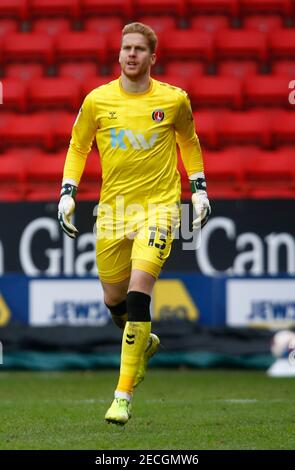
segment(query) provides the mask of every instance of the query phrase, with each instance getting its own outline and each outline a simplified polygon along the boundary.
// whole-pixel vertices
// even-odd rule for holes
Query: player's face
[[[120,52],[119,59],[123,73],[129,78],[135,80],[147,74],[149,74],[151,65],[155,64],[155,54],[150,51],[147,40],[142,34],[138,33],[130,33],[123,36],[122,44]]]

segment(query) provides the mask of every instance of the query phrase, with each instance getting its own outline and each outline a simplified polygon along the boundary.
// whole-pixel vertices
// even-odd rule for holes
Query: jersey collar
[[[148,89],[144,92],[140,93],[130,93],[125,91],[122,86],[121,81],[121,76],[118,80],[119,88],[120,92],[125,96],[131,98],[136,98],[150,94],[153,90],[154,86],[154,81],[150,76],[150,85]]]

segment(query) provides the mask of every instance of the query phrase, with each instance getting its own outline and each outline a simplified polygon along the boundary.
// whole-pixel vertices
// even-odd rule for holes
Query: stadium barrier
[[[160,334],[165,349],[154,362],[163,365],[180,364],[198,366],[228,364],[249,367],[254,364],[266,368],[271,364],[270,341],[274,330],[295,327],[295,258],[294,221],[289,215],[294,212],[294,200],[217,200],[212,202],[213,214],[202,234],[199,248],[194,250],[186,232],[182,231],[174,243],[171,255],[155,287],[152,300],[153,329]],[[54,369],[61,359],[59,352],[91,354],[87,367],[104,367],[118,364],[121,336],[112,324],[103,300],[103,296],[95,265],[95,240],[92,231],[95,221],[95,203],[85,202],[78,204],[75,223],[79,226],[80,235],[74,242],[61,233],[56,217],[56,202],[11,203],[0,206],[1,221],[18,220],[13,232],[9,224],[2,223],[0,229],[0,338],[3,348],[4,366],[34,367],[34,360],[30,355],[44,352],[59,355],[47,366]],[[65,358],[65,367],[79,367],[81,359]],[[184,210],[192,211],[188,203]]]

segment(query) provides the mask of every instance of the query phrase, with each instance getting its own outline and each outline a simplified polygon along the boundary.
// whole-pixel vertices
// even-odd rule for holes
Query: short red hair
[[[158,39],[156,34],[153,29],[146,25],[142,23],[138,22],[134,22],[129,24],[125,25],[122,31],[122,38],[127,34],[133,33],[137,33],[141,34],[147,39],[149,47],[151,53],[155,53],[157,45]]]

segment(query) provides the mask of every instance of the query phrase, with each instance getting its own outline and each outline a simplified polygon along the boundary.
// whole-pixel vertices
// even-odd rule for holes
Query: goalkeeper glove
[[[206,183],[205,178],[203,173],[198,173],[200,174],[193,175],[189,178],[196,176],[198,177],[195,179],[190,179],[191,188],[192,192],[192,203],[196,213],[196,217],[193,221],[193,229],[198,229],[199,227],[203,228],[206,224],[208,220],[211,213],[211,209],[206,190]]]
[[[58,220],[61,227],[64,232],[71,238],[75,239],[78,232],[76,228],[71,222],[71,218],[74,212],[75,208],[75,198],[77,191],[77,187],[71,184],[66,183],[62,187],[61,192],[61,196],[58,207]]]

